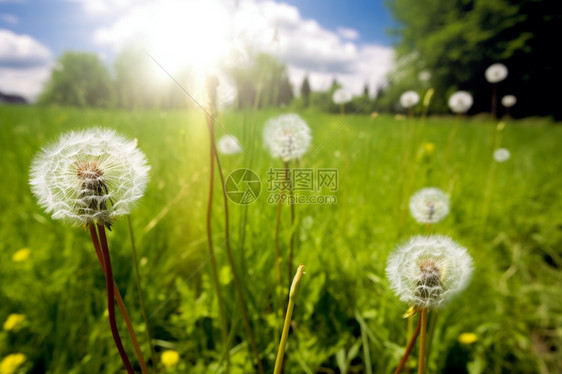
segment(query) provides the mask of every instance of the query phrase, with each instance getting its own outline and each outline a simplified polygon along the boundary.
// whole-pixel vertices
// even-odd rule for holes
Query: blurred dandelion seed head
[[[162,353],[161,357],[161,361],[163,365],[167,368],[169,368],[176,365],[179,361],[179,355],[177,351],[171,350],[167,350]]]
[[[485,76],[486,80],[490,83],[497,83],[502,81],[506,78],[508,74],[508,70],[506,66],[504,64],[498,63],[494,63],[487,68],[485,72]]]
[[[301,158],[308,149],[310,145],[312,138],[310,129],[304,120],[296,114],[285,114],[271,119],[266,122],[263,135],[265,144],[269,148],[271,155],[275,158],[281,158],[285,161],[288,161]]]
[[[121,136],[111,129],[95,128],[83,131],[64,133],[58,141],[43,148],[32,161],[30,176],[30,184],[40,206],[55,219],[60,219],[77,226],[93,223],[109,224],[118,216],[128,214],[136,201],[143,195],[148,179],[149,168],[145,155],[136,147],[137,143]]]
[[[26,320],[26,316],[22,314],[18,314],[14,313],[9,315],[3,325],[3,329],[6,331],[16,331],[20,328],[22,323]]]
[[[13,353],[5,357],[0,363],[0,374],[15,374],[19,367],[25,362],[27,358],[25,354],[21,353]]]
[[[387,262],[386,272],[393,290],[403,302],[417,307],[430,308],[438,307],[467,286],[472,273],[472,259],[468,254],[465,248],[459,245],[446,236],[433,235],[431,236],[417,236],[400,246],[392,253]]]
[[[352,94],[348,91],[342,88],[336,90],[333,94],[332,98],[335,104],[340,105],[346,104],[352,100]]]
[[[418,78],[420,81],[424,83],[429,82],[430,78],[431,80],[431,75],[430,71],[423,71],[419,73]]]
[[[513,95],[505,95],[507,96],[503,96],[501,102],[504,107],[509,108],[515,105],[517,101],[516,97]]]
[[[415,105],[419,102],[419,96],[417,92],[413,91],[406,91],[401,95],[400,99],[400,103],[403,108],[409,108]]]
[[[437,188],[432,187],[428,188],[424,188],[416,192],[411,198],[409,204],[410,211],[413,218],[420,223],[436,223],[442,220],[449,212],[449,197],[441,190]]]
[[[218,140],[217,145],[218,151],[223,154],[226,155],[236,154],[242,152],[242,148],[237,139],[237,138],[231,135],[225,135]]]
[[[499,162],[503,162],[507,161],[510,157],[511,155],[509,150],[505,148],[499,148],[495,150],[493,156],[495,161]]]
[[[458,91],[450,96],[448,104],[451,110],[455,113],[465,113],[472,107],[473,103],[473,98],[471,94],[466,91]]]

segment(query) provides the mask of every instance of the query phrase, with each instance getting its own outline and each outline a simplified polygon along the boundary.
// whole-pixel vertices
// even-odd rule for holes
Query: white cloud
[[[29,99],[35,99],[40,92],[44,83],[48,78],[52,61],[52,55],[49,49],[38,41],[28,35],[16,34],[8,30],[0,29],[0,92],[23,95]]]
[[[296,6],[270,1],[245,0],[233,1],[180,2],[171,0],[146,0],[133,4],[131,0],[120,0],[119,4],[132,5],[125,11],[123,6],[117,5],[113,9],[124,9],[111,25],[95,30],[94,41],[101,45],[110,46],[117,50],[126,45],[140,41],[145,42],[149,51],[159,60],[176,59],[198,60],[202,65],[208,65],[203,56],[224,54],[228,42],[241,42],[256,50],[270,53],[287,64],[291,82],[298,88],[305,75],[309,74],[312,88],[318,90],[328,88],[334,77],[349,90],[357,94],[361,93],[365,83],[369,83],[372,90],[381,83],[386,73],[392,68],[394,51],[390,48],[373,44],[360,44],[356,42],[359,34],[356,30],[340,26],[337,30],[330,30],[319,24],[316,20],[303,18]],[[73,0],[82,2],[89,12],[101,11],[114,3],[107,0],[99,1],[99,9],[92,9],[89,0]]]
[[[359,33],[357,30],[343,27],[337,27],[337,32],[342,38],[347,39],[354,40],[359,38]]]
[[[0,13],[0,21],[11,25],[15,25],[19,23],[19,18],[11,14],[6,13],[2,13],[1,15]]]

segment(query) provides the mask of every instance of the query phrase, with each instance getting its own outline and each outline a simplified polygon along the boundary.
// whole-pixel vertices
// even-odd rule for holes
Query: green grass
[[[295,264],[305,263],[306,271],[293,317],[296,327],[289,339],[285,364],[287,373],[390,373],[398,363],[406,345],[406,321],[401,316],[407,308],[372,280],[389,289],[384,272],[387,257],[398,243],[428,230],[413,221],[406,209],[409,195],[421,187],[436,186],[450,193],[452,213],[430,231],[450,236],[467,247],[475,262],[475,273],[468,289],[439,312],[429,364],[429,371],[463,372],[468,365],[471,373],[532,372],[561,372],[562,327],[562,257],[562,171],[561,127],[542,121],[508,122],[500,141],[513,155],[506,163],[497,164],[490,183],[492,152],[499,136],[494,123],[474,120],[460,123],[453,143],[448,140],[456,119],[429,119],[421,131],[420,122],[398,121],[390,117],[338,116],[303,112],[314,136],[311,151],[298,163],[300,168],[338,168],[339,182],[335,205],[297,205]],[[37,206],[28,186],[28,171],[33,154],[64,131],[95,126],[111,127],[137,141],[152,166],[149,187],[132,215],[143,286],[157,355],[168,348],[180,352],[180,363],[166,371],[158,361],[160,372],[217,373],[221,364],[220,322],[210,274],[205,229],[209,163],[208,132],[201,112],[136,112],[0,106],[0,323],[11,313],[26,314],[26,321],[19,331],[0,331],[0,359],[17,351],[28,356],[22,372],[44,373],[118,373],[122,367],[105,317],[105,282],[87,232],[52,220]],[[244,286],[245,299],[266,372],[272,372],[283,320],[276,319],[274,248],[275,205],[267,204],[267,170],[282,167],[281,161],[272,159],[264,148],[260,132],[265,121],[278,111],[228,113],[218,119],[222,126],[239,138],[247,153],[221,157],[225,173],[248,166],[260,175],[263,185],[259,200],[245,207],[231,204],[232,249]],[[213,221],[218,263],[232,338],[231,351],[232,373],[252,373],[252,356],[239,313],[224,247],[223,208],[217,180]],[[149,355],[136,291],[126,218],[116,221],[109,238],[115,275],[147,359]],[[286,254],[291,233],[289,209],[283,209],[280,249]],[[475,332],[479,340],[468,346],[457,343],[462,332]],[[28,260],[13,263],[12,255],[21,248],[32,249]],[[118,315],[121,335],[131,358],[135,357],[123,323]],[[486,226],[482,226],[487,187],[490,192]],[[432,142],[436,147],[431,154],[421,152],[423,142]],[[282,277],[288,288],[286,256],[282,259]],[[415,130],[419,136],[410,144],[407,136]],[[359,267],[350,254],[370,273],[372,278]],[[217,126],[217,138],[225,133]],[[331,138],[344,120],[346,124]]]

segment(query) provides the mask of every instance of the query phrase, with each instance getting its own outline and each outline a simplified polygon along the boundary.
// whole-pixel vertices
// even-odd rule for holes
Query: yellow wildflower
[[[30,255],[31,251],[30,248],[22,248],[14,253],[12,256],[12,261],[17,262],[22,262],[28,259]]]
[[[17,331],[19,328],[22,322],[26,319],[25,315],[21,314],[10,314],[4,323],[3,328],[6,331],[10,331],[12,330]]]
[[[179,360],[179,355],[177,351],[171,350],[167,350],[163,352],[161,356],[161,360],[163,364],[166,368],[169,368],[177,364]]]
[[[459,335],[458,340],[461,344],[465,344],[468,345],[472,344],[477,341],[477,335],[474,333],[470,333],[466,332]]]
[[[15,353],[7,356],[0,362],[0,374],[14,374],[19,367],[25,362],[26,358],[25,354],[19,353]]]

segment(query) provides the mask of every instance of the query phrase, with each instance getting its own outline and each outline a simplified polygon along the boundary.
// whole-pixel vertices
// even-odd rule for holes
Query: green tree
[[[509,77],[499,85],[500,95],[512,93],[518,97],[518,103],[512,112],[521,115],[540,114],[560,114],[560,106],[555,105],[556,95],[549,95],[552,82],[562,82],[562,74],[559,68],[562,59],[555,55],[551,36],[559,34],[559,26],[562,16],[555,1],[501,0],[478,1],[474,0],[454,0],[450,1],[432,0],[388,0],[387,2],[399,24],[394,33],[399,37],[398,55],[401,59],[415,51],[418,56],[412,67],[418,72],[424,68],[432,72],[431,82],[436,91],[435,108],[446,109],[447,92],[457,89],[464,89],[472,92],[475,100],[473,112],[490,110],[491,86],[484,79],[484,70],[494,62],[502,62],[509,68]]]
[[[83,53],[65,52],[58,60],[51,73],[51,76],[39,98],[39,103],[65,105],[83,107],[89,106],[98,107],[107,107],[113,104],[113,98],[112,83],[110,75],[106,67],[95,54]]]
[[[302,83],[300,91],[301,95],[303,99],[304,107],[308,107],[310,104],[310,99],[311,89],[308,76],[305,76]]]

